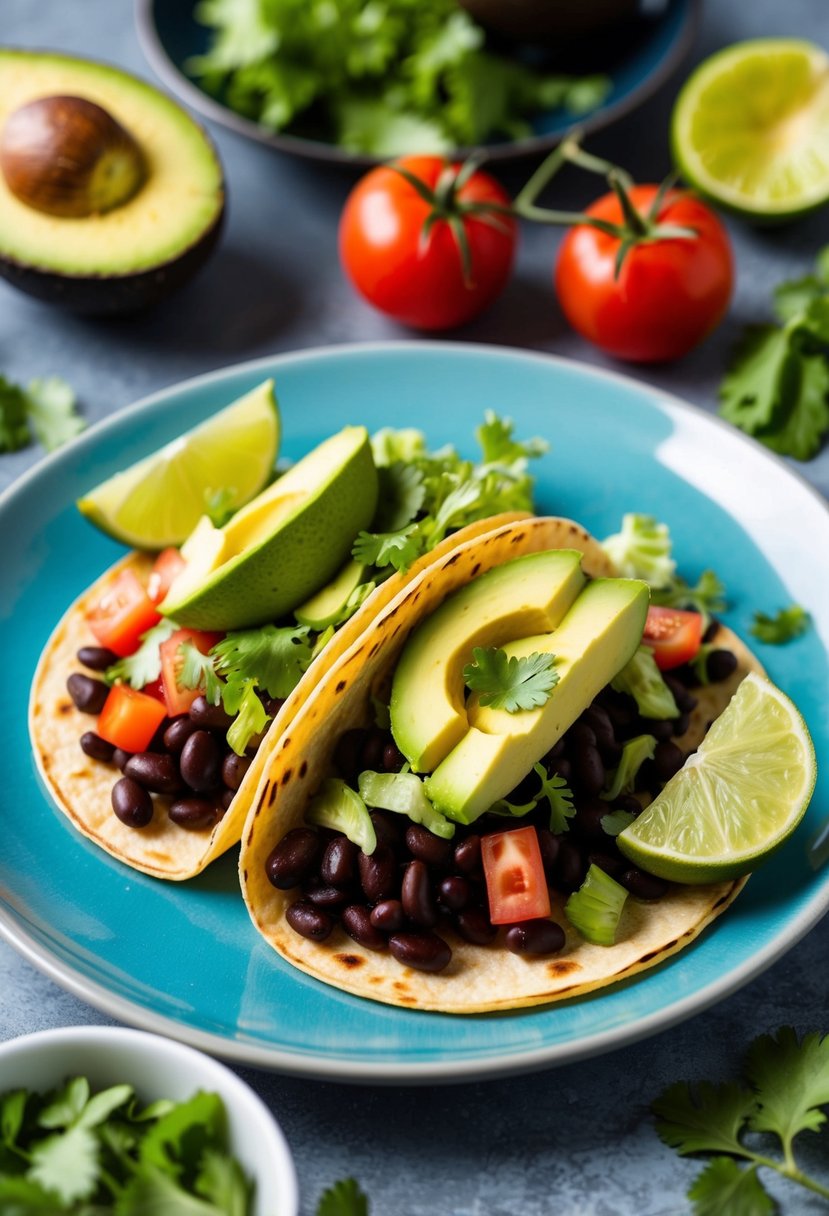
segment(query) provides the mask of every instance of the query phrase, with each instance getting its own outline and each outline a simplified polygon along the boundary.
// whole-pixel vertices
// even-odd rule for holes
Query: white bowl
[[[93,1091],[118,1083],[131,1083],[143,1103],[166,1097],[176,1101],[188,1099],[199,1089],[220,1095],[227,1111],[230,1150],[256,1185],[251,1216],[297,1216],[298,1190],[294,1167],[284,1136],[267,1107],[251,1089],[227,1067],[198,1050],[149,1032],[117,1027],[79,1026],[35,1032],[0,1044],[0,1094],[22,1086],[38,1092],[53,1088],[69,1076],[87,1076]]]

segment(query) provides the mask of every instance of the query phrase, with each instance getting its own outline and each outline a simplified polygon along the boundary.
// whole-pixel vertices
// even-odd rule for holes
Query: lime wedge
[[[622,852],[640,868],[659,877],[682,883],[707,883],[736,877],[751,871],[791,834],[807,809],[816,778],[815,752],[806,725],[790,699],[766,679],[752,672],[744,678],[728,706],[711,727],[697,752],[688,757],[682,769],[669,781],[651,804],[616,838]]]
[[[675,161],[688,182],[701,193],[746,217],[769,221],[793,218],[829,200],[829,57],[823,49],[809,42],[791,39],[761,39],[736,44],[708,58],[693,72],[677,98],[672,119],[672,142]]]
[[[164,446],[158,451],[107,480],[78,500],[77,506],[88,520],[112,537],[134,548],[154,550],[183,543],[215,497],[230,512],[248,502],[267,484],[274,467],[280,439],[280,419],[272,380],[268,380],[200,425]]]

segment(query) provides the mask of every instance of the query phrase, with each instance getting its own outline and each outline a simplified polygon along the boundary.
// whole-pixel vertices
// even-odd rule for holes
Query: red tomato
[[[117,684],[110,691],[97,722],[97,732],[101,738],[130,753],[140,752],[146,749],[159,726],[166,716],[165,705],[154,697],[138,691],[127,685]]]
[[[641,362],[669,360],[687,353],[714,329],[724,315],[732,293],[734,277],[733,258],[728,234],[714,212],[689,192],[668,191],[655,219],[661,224],[677,225],[695,230],[696,238],[660,238],[631,245],[616,277],[616,262],[620,247],[620,238],[582,224],[569,229],[561,245],[554,274],[558,300],[570,324],[591,342],[618,358]],[[587,208],[587,214],[617,224],[623,223],[622,207],[613,191]],[[659,187],[642,184],[629,189],[630,199],[639,212],[646,215]]]
[[[178,649],[184,641],[191,641],[202,654],[206,654],[223,637],[221,633],[195,631],[188,629],[181,629],[174,633],[160,645],[162,672],[163,694],[169,715],[174,716],[188,712],[193,702],[200,694],[199,689],[182,688],[177,681],[182,659]]]
[[[698,652],[701,644],[703,631],[703,619],[701,613],[658,606],[650,606],[643,635],[643,643],[653,650],[655,660],[660,670],[669,670],[691,660]]]
[[[144,694],[152,697],[160,701],[166,705],[162,676],[159,676],[156,680],[144,685],[141,690]]]
[[[477,315],[502,290],[512,266],[518,229],[512,216],[464,210],[468,204],[510,205],[509,196],[491,176],[477,170],[454,191],[450,178],[462,168],[451,166],[440,156],[409,156],[397,163],[424,183],[436,198],[430,203],[393,167],[381,166],[372,170],[357,183],[346,202],[338,230],[341,265],[354,286],[374,307],[406,325],[435,331],[457,326]],[[453,214],[465,233],[471,263],[465,275],[460,247],[445,214]]]
[[[138,647],[141,636],[160,620],[160,616],[135,573],[130,570],[122,570],[97,603],[86,616],[89,626],[98,641],[117,655],[123,657],[133,653]]]
[[[492,924],[506,924],[550,916],[550,899],[535,827],[528,826],[524,828],[482,836],[481,851],[488,896]]]
[[[172,583],[186,564],[178,549],[171,547],[162,551],[156,559],[148,581],[147,594],[154,604],[160,604],[167,594]]]

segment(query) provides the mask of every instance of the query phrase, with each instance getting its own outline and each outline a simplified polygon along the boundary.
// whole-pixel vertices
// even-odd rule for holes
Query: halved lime
[[[280,438],[280,418],[271,378],[196,427],[163,447],[157,452],[108,479],[78,500],[77,505],[86,518],[106,533],[133,548],[154,550],[183,543],[215,498],[223,509],[234,510],[251,500],[267,483],[274,469]]]
[[[814,748],[805,723],[791,700],[764,677],[752,672],[744,678],[726,709],[713,724],[697,752],[688,757],[682,769],[669,781],[651,804],[617,838],[621,851],[641,869],[674,882],[695,884],[719,881],[749,873],[793,832],[807,808],[817,775]]]
[[[744,216],[766,221],[788,219],[817,207],[829,199],[829,54],[812,42],[790,39],[762,39],[738,43],[708,58],[693,72],[677,98],[672,117],[672,142],[675,161],[687,181],[701,193]]]

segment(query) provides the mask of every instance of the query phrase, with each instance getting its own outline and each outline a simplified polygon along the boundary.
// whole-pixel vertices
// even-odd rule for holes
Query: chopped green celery
[[[569,897],[565,906],[565,913],[569,921],[587,941],[599,945],[610,946],[614,944],[620,919],[628,895],[628,891],[596,865],[591,863],[586,877],[579,890]]]
[[[426,795],[422,778],[412,772],[394,773],[380,773],[372,771],[365,771],[359,775],[358,785],[361,798],[369,806],[403,814],[415,823],[420,824],[436,835],[449,840],[455,834],[455,824],[443,816],[432,804]]]
[[[305,813],[305,820],[310,824],[341,832],[365,854],[369,855],[373,853],[377,845],[375,830],[365,803],[361,796],[339,778],[327,778]]]
[[[633,790],[637,774],[642,764],[653,756],[656,745],[656,738],[648,733],[628,740],[623,746],[621,758],[608,788],[599,794],[602,799],[612,801],[623,793],[628,793]]]
[[[673,695],[657,665],[652,652],[647,646],[641,645],[635,655],[611,681],[611,686],[615,691],[634,696],[640,714],[647,718],[660,720],[678,718],[680,713]]]

